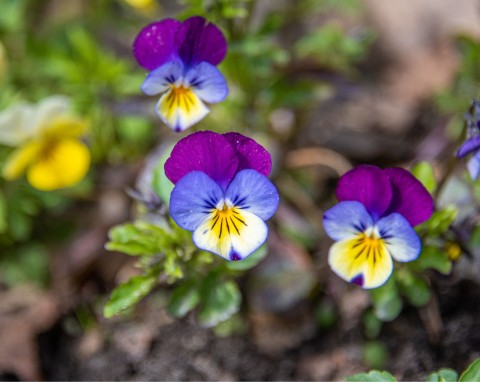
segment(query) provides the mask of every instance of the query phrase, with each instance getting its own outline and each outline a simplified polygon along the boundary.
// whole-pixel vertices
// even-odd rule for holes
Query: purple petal
[[[480,135],[478,135],[466,140],[466,141],[459,149],[456,154],[457,158],[461,158],[471,153],[480,149]]]
[[[165,164],[165,171],[167,178],[175,184],[184,176],[192,171],[201,171],[205,173],[216,182],[225,190],[226,188],[237,172],[238,161],[233,149],[229,142],[223,135],[208,131],[201,131],[192,134],[184,138],[177,143],[172,151],[170,157]]]
[[[433,212],[434,207],[434,203],[430,194],[422,184],[408,171],[400,168],[388,168],[383,171],[389,179],[392,187],[392,196],[390,205],[384,215],[387,215],[395,212],[400,214],[409,222],[412,227],[417,225],[429,219]]]
[[[214,66],[206,62],[202,62],[189,70],[185,75],[185,82],[187,86],[191,86],[194,90],[196,95],[205,102],[212,103],[217,103],[222,101],[228,96],[228,88],[225,79],[219,70]]]
[[[390,203],[392,196],[391,186],[388,178],[380,168],[374,166],[362,165],[356,167],[345,174],[339,180],[336,191],[337,198],[340,202],[345,201],[357,201],[363,204],[374,220],[378,219],[387,209]]]
[[[259,217],[265,221],[272,217],[277,209],[279,202],[279,195],[274,185],[266,177],[254,170],[248,169],[239,172],[229,186],[225,194],[226,198],[230,200],[235,207],[249,212]]]
[[[480,174],[480,152],[477,152],[476,154],[471,157],[467,163],[467,167],[472,180],[474,181],[477,180]]]
[[[150,24],[143,28],[137,36],[133,44],[133,53],[138,63],[147,70],[152,70],[157,68],[176,57],[177,51],[175,43],[175,38],[177,31],[181,24],[179,21],[172,19],[164,19],[164,20]]]
[[[239,162],[237,171],[240,171],[244,169],[253,169],[265,176],[269,176],[272,166],[272,162],[270,154],[264,147],[257,143],[252,139],[241,134],[233,132],[230,132],[223,135],[231,143]]]
[[[203,172],[197,171],[193,171],[182,178],[176,185],[171,193],[170,204],[170,214],[173,220],[181,227],[187,230],[193,231],[207,218],[216,207],[219,201],[223,199],[223,192],[217,184]]]
[[[216,66],[224,59],[227,49],[227,43],[220,29],[213,24],[209,23],[202,17],[198,16],[194,16],[184,21],[179,28],[175,39],[179,54],[182,60],[186,65],[195,64],[204,61]]]

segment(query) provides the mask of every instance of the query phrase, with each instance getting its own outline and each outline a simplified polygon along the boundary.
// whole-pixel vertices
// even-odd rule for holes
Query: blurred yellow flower
[[[445,245],[445,249],[448,256],[450,260],[455,261],[459,258],[462,253],[462,249],[461,248],[457,243],[452,241],[448,241]]]
[[[154,0],[125,0],[123,1],[132,7],[138,9],[142,9],[152,8],[156,6],[156,1]]]
[[[90,153],[86,145],[79,140],[86,131],[87,127],[86,121],[72,115],[68,98],[61,96],[51,96],[36,105],[23,103],[14,105],[0,114],[0,143],[10,146],[17,147],[6,160],[3,169],[3,175],[5,179],[10,180],[20,177],[25,173],[28,181],[35,188],[46,191],[72,186],[81,181],[88,171],[90,164]]]

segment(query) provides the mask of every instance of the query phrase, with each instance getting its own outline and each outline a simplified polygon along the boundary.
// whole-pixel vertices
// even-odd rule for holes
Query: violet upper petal
[[[147,70],[152,70],[159,67],[168,61],[177,57],[177,51],[175,43],[175,36],[181,24],[182,23],[174,19],[164,19],[164,20],[152,23],[143,28],[137,36],[133,44],[133,53],[138,63]]]
[[[343,175],[340,179],[337,186],[336,193],[337,198],[340,202],[345,201],[357,201],[363,204],[374,220],[377,220],[387,209],[390,203],[392,196],[392,191],[389,179],[383,171],[376,166],[364,165],[360,165],[351,170]]]
[[[433,199],[425,187],[409,172],[401,168],[388,168],[383,171],[388,177],[392,186],[392,199],[387,211],[383,214],[386,216],[395,212],[401,214],[413,227],[429,219],[433,212],[434,208],[434,204]]]
[[[175,146],[169,158],[165,164],[165,171],[167,178],[175,184],[184,176],[190,172],[195,171],[201,171],[205,173],[225,190],[237,172],[238,160],[232,147],[226,138],[220,134],[209,131],[202,131],[191,134],[179,141]]]
[[[471,153],[480,149],[480,134],[469,139],[467,139],[459,149],[456,154],[457,158],[461,158]]]
[[[213,24],[207,22],[203,17],[195,16],[184,21],[179,28],[175,39],[180,57],[186,65],[195,64],[205,61],[213,65],[218,65],[225,57],[227,50],[227,42],[221,30]]]
[[[253,169],[265,176],[269,176],[272,166],[271,156],[265,148],[250,138],[234,132],[230,132],[223,135],[230,143],[234,150],[239,162],[237,171],[240,171],[244,169]]]

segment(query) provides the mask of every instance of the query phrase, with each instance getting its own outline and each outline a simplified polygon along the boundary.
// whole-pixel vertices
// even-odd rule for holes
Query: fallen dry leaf
[[[49,293],[39,290],[36,286],[22,285],[0,293],[0,372],[12,373],[22,380],[38,380],[42,379],[37,342],[36,339],[38,334],[51,328],[59,316],[58,304],[55,297]]]

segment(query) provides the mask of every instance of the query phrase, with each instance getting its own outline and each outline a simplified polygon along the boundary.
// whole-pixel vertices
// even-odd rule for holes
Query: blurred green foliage
[[[480,358],[478,358],[469,365],[459,378],[457,373],[454,369],[443,368],[428,375],[426,382],[469,382],[478,381],[480,376]],[[395,382],[398,380],[392,375],[385,371],[372,370],[371,372],[353,375],[346,378],[346,382]]]

